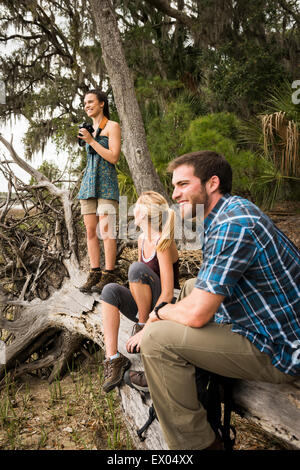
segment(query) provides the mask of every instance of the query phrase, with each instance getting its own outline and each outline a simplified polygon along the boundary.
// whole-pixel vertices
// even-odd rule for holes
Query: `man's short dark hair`
[[[173,172],[178,166],[185,165],[192,166],[194,169],[194,175],[200,179],[202,184],[204,184],[213,176],[218,176],[220,180],[219,192],[222,194],[230,193],[232,188],[232,170],[230,165],[226,159],[221,155],[213,151],[203,150],[204,151],[191,152],[178,157],[170,162],[167,168],[167,172]]]

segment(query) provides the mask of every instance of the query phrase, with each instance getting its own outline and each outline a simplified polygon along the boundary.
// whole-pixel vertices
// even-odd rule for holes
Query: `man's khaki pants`
[[[197,399],[197,392],[195,380],[195,366],[208,370],[221,375],[235,378],[276,383],[287,383],[293,381],[293,377],[283,373],[273,366],[268,355],[259,351],[249,340],[239,334],[231,332],[231,324],[218,324],[211,322],[200,328],[193,328],[169,321],[157,321],[148,326],[143,337],[141,347],[142,357],[151,397],[167,444],[170,449],[183,450],[203,449],[209,446],[215,440],[215,435],[206,418],[206,412]],[[194,287],[195,279],[187,282],[181,292],[179,300],[189,294]]]

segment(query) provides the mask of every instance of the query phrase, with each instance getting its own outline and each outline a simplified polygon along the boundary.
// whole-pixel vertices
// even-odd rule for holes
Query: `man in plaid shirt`
[[[167,443],[170,449],[217,449],[221,446],[206,419],[206,413],[198,401],[194,373],[194,366],[228,377],[277,383],[290,383],[300,375],[300,253],[290,240],[284,235],[260,209],[246,199],[230,195],[232,180],[231,167],[224,157],[209,151],[200,151],[178,157],[168,166],[173,173],[173,199],[179,204],[184,217],[195,217],[197,204],[204,204],[204,229],[203,262],[197,278],[186,283],[176,304],[168,304],[151,313],[149,323],[142,334],[141,349],[146,376],[153,403]]]

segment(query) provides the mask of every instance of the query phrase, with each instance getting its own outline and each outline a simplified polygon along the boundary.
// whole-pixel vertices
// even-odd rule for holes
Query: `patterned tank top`
[[[144,237],[142,241],[141,254],[141,261],[154,271],[158,276],[160,279],[160,271],[159,262],[157,257],[157,253],[156,248],[153,254],[148,258],[146,259],[144,256],[144,239],[145,241]],[[173,263],[174,285],[174,289],[180,289],[179,278],[179,259],[178,259]],[[159,238],[156,243],[157,246],[159,240]]]
[[[106,199],[119,200],[119,194],[117,172],[114,164],[107,161],[98,154],[94,154],[90,152],[91,148],[89,144],[86,144],[87,156],[87,165],[82,180],[80,190],[77,197],[78,199],[101,198]],[[108,137],[103,135],[98,135],[94,139],[105,148],[108,149]]]

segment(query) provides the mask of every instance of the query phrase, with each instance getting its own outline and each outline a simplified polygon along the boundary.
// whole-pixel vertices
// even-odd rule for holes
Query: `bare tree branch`
[[[167,15],[176,19],[182,23],[189,27],[194,27],[197,20],[197,18],[195,17],[191,17],[185,13],[181,10],[178,10],[170,6],[170,2],[166,0],[146,0],[146,2],[150,4],[159,10]]]
[[[294,19],[298,26],[300,26],[300,14],[298,13],[294,10],[293,9],[289,3],[284,0],[278,0],[278,2],[282,9],[287,13]],[[298,7],[298,12],[299,10],[299,3],[298,1],[294,2],[296,3],[295,7]]]
[[[0,140],[7,149],[15,163],[16,163],[24,170],[36,179],[38,183],[37,187],[43,187],[47,189],[52,194],[60,198],[64,209],[65,218],[70,250],[74,258],[74,262],[78,264],[78,260],[76,250],[77,245],[76,242],[76,236],[74,230],[72,214],[71,207],[71,201],[70,194],[69,190],[57,188],[53,183],[51,183],[47,177],[34,168],[27,162],[22,159],[16,152],[12,145],[0,134]]]

